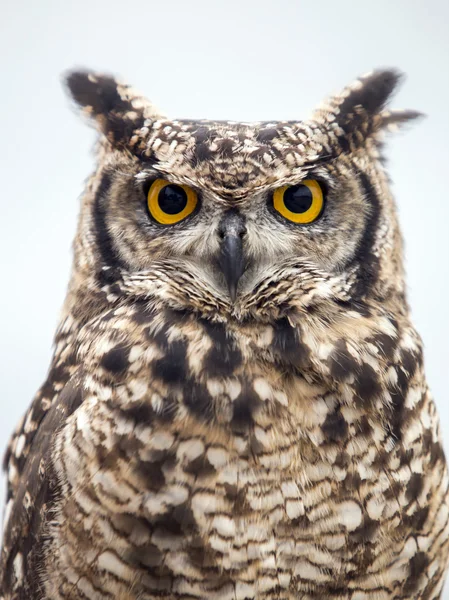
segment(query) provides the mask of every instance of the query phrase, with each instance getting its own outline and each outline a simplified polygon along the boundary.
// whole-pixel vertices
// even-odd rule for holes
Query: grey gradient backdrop
[[[93,165],[92,148],[95,134],[72,111],[60,85],[61,72],[77,65],[118,73],[139,88],[170,116],[221,118],[246,120],[304,118],[321,99],[375,66],[397,66],[409,76],[392,105],[423,110],[429,117],[408,131],[390,139],[387,154],[405,240],[409,294],[414,320],[425,342],[428,377],[440,411],[446,447],[449,451],[449,411],[447,390],[449,321],[448,312],[449,205],[448,194],[449,3],[445,0],[325,0],[229,1],[68,0],[3,0],[0,11],[0,130],[1,210],[0,219],[1,345],[0,446],[5,446],[9,434],[43,379],[50,359],[52,338],[67,284],[71,259],[71,246],[83,184]]]

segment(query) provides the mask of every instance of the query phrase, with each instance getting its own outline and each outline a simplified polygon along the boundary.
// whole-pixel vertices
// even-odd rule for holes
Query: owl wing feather
[[[83,395],[82,375],[79,371],[66,384],[48,408],[42,405],[42,390],[53,381],[51,372],[47,382],[36,397],[31,406],[24,421],[26,424],[29,414],[33,415],[35,426],[26,441],[26,454],[22,453],[18,460],[13,450],[17,447],[17,439],[24,435],[24,424],[18,429],[6,454],[6,462],[11,469],[11,464],[18,465],[19,471],[14,485],[10,485],[8,491],[8,502],[5,515],[3,548],[0,559],[0,589],[5,599],[10,597],[19,600],[38,597],[37,581],[28,581],[23,570],[25,563],[29,573],[38,573],[43,546],[42,526],[48,517],[48,513],[58,492],[50,458],[57,431],[62,427],[66,420],[82,403]]]
[[[35,437],[46,414],[78,367],[75,350],[71,344],[74,332],[67,332],[63,319],[55,338],[55,346],[56,350],[51,363],[46,380],[37,393],[25,414],[18,424],[10,440],[4,456],[3,469],[8,473],[7,494],[7,503],[14,497],[20,484],[23,471]]]

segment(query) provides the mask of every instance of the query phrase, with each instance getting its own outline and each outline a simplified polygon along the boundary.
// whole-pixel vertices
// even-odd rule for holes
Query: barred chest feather
[[[58,435],[52,460],[59,484],[60,498],[49,525],[53,537],[46,550],[46,559],[57,563],[47,576],[46,593],[50,598],[164,598],[239,600],[254,598],[384,600],[392,598],[437,598],[442,585],[434,575],[445,568],[438,556],[448,537],[447,474],[439,439],[435,410],[423,377],[420,343],[411,327],[379,313],[372,328],[369,315],[347,311],[332,330],[307,315],[292,322],[285,318],[274,324],[215,323],[170,310],[154,313],[137,304],[132,311],[118,308],[102,316],[81,333],[78,339],[83,401]],[[84,376],[81,369],[85,361],[98,366]]]

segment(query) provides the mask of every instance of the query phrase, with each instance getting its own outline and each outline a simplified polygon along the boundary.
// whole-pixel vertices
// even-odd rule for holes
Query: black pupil
[[[285,191],[283,197],[284,203],[287,209],[294,213],[303,213],[310,209],[313,199],[311,190],[305,185],[300,184],[298,185],[292,186]]]
[[[183,211],[187,204],[187,195],[183,188],[175,184],[169,184],[160,191],[158,197],[158,202],[160,207],[163,212],[174,215]]]

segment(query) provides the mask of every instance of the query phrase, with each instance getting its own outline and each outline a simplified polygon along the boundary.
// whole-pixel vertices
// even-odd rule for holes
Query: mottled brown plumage
[[[80,72],[68,76],[69,91],[101,131],[97,169],[86,186],[75,244],[74,267],[48,378],[13,436],[6,457],[9,484],[0,572],[0,600],[50,599],[209,600],[403,600],[440,598],[449,547],[448,479],[435,408],[425,380],[421,342],[410,321],[405,292],[401,240],[395,208],[380,155],[382,133],[418,115],[410,111],[387,111],[384,107],[397,82],[397,73],[385,71],[367,74],[326,103],[304,122],[242,123],[168,120],[132,89],[109,77]],[[146,198],[149,182],[159,177],[197,190],[200,200],[195,213],[176,225],[160,225],[147,213]],[[322,216],[308,225],[292,224],[273,209],[273,190],[317,179],[327,195]],[[223,260],[223,245],[228,229],[241,252],[243,269],[233,301]]]

